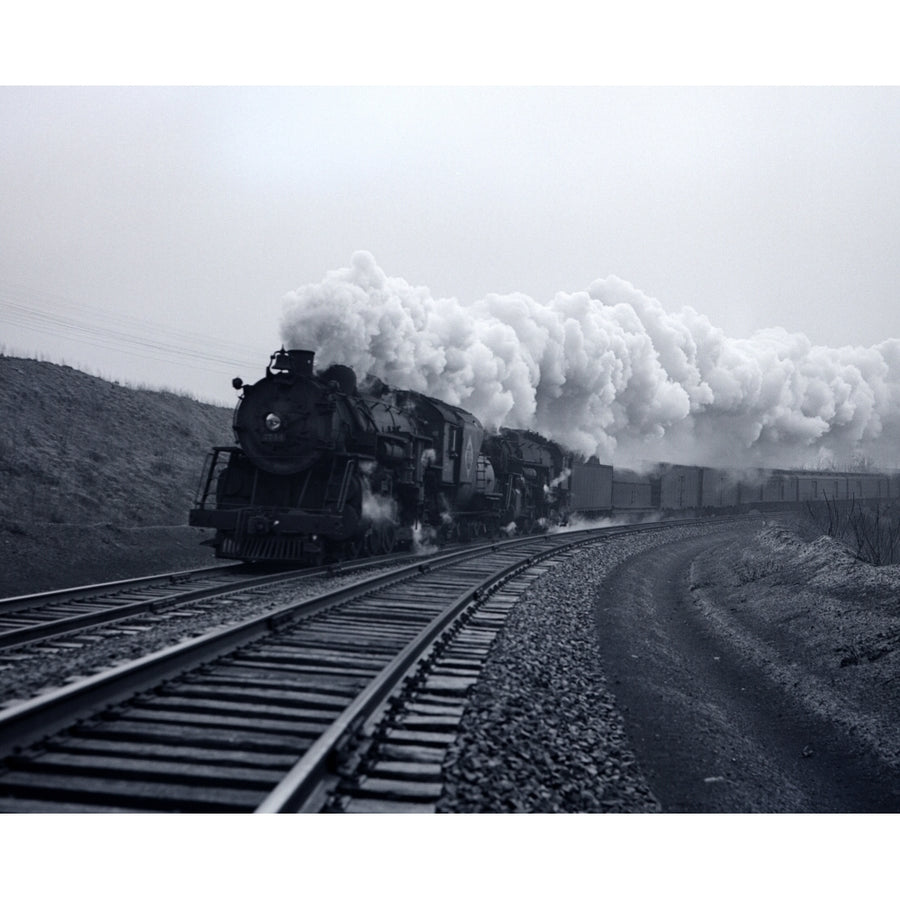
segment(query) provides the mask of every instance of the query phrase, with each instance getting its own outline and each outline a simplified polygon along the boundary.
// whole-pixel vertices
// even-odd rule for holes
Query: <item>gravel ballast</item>
[[[678,529],[614,539],[583,551],[556,566],[553,571],[534,583],[515,607],[490,652],[462,719],[460,735],[444,762],[445,788],[438,812],[659,812],[661,807],[648,786],[625,736],[624,722],[604,673],[595,634],[594,606],[601,581],[632,554],[700,532],[705,526],[689,526]]]

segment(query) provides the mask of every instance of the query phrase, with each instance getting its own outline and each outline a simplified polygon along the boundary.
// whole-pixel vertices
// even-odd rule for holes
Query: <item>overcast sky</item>
[[[896,88],[306,87],[6,87],[0,93],[0,339],[7,352],[39,353],[129,381],[168,385],[231,403],[231,375],[256,376],[278,344],[283,296],[349,264],[355,250],[369,251],[385,273],[425,287],[433,296],[472,301],[491,293],[521,292],[542,302],[614,274],[673,312],[690,305],[733,338],[774,326],[805,333],[815,345],[869,345],[900,334],[900,257],[900,91]]]

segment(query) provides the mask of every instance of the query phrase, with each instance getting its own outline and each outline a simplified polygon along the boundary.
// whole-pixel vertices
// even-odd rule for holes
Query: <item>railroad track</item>
[[[476,679],[490,644],[525,585],[552,564],[550,557],[626,529],[599,530],[506,541],[488,548],[475,547],[382,573],[336,591],[329,591],[112,669],[0,712],[0,811],[172,811],[229,812],[433,810],[441,789],[440,762],[464,710],[466,692]]]
[[[504,580],[538,577],[541,559],[598,534],[585,533],[516,540],[456,552],[447,558],[413,564],[298,603],[99,674],[0,712],[0,755],[7,756],[0,771],[0,811],[133,810],[184,811],[311,811],[329,804],[334,809],[434,808],[436,750],[453,738],[453,723],[461,717],[464,695],[517,593],[496,590]]]
[[[256,588],[293,580],[310,578],[324,573],[339,574],[394,560],[388,556],[355,563],[295,570],[284,570],[259,574],[258,568],[239,563],[234,563],[166,574],[0,599],[0,650],[27,645],[53,638],[60,638],[94,626],[119,622],[144,613],[159,613],[201,600],[217,597],[238,590]]]
[[[98,624],[117,620],[144,612],[163,608],[170,603],[176,603],[187,594],[207,591],[211,593],[240,581],[243,566],[237,564],[185,571],[0,599],[0,648],[13,647]]]

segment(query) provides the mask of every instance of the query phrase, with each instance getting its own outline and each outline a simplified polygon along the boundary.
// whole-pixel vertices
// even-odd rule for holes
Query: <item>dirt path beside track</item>
[[[845,710],[849,695],[842,692],[839,670],[833,679],[810,671],[810,652],[832,635],[827,605],[791,611],[802,590],[772,579],[742,584],[733,573],[746,558],[746,542],[715,533],[640,553],[619,567],[597,592],[596,613],[602,664],[625,720],[626,731],[655,796],[667,812],[900,812],[900,782],[897,769],[885,755],[873,752],[872,731],[862,726],[866,710]],[[890,731],[896,707],[874,710],[880,726]],[[774,604],[778,615],[754,614],[749,604]],[[841,669],[838,657],[820,661],[829,671]]]

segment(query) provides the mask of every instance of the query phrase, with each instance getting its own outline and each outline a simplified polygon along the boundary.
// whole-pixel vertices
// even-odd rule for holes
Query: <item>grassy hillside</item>
[[[232,443],[231,410],[170,393],[127,388],[61,365],[0,355],[0,597],[214,564],[213,552],[200,544],[210,534],[186,525],[206,453],[212,445]]]
[[[232,443],[231,410],[172,394],[123,387],[65,366],[13,357],[0,357],[0,498],[0,519],[5,522],[108,523],[127,526],[185,524],[206,452],[215,443]]]

